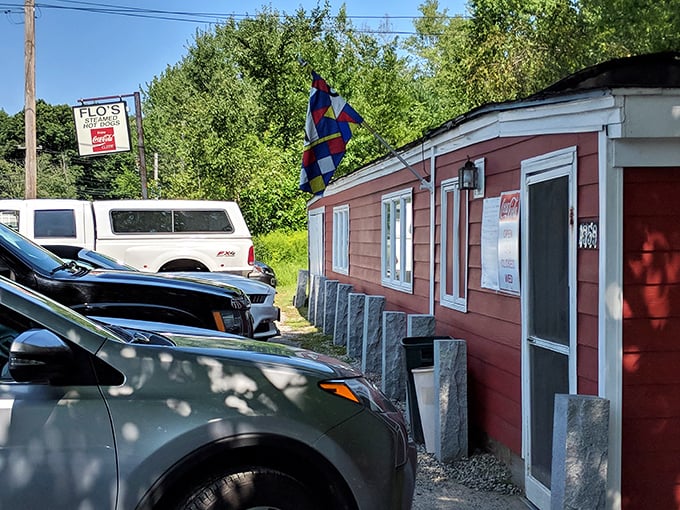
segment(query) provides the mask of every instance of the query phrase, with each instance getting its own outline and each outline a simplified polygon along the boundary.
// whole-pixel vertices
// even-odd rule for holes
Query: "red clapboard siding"
[[[469,196],[469,212],[467,313],[440,305],[440,273],[443,260],[440,248],[442,237],[441,198],[439,186],[442,180],[456,177],[459,169],[467,159],[485,158],[485,198],[497,197],[503,192],[521,188],[521,164],[523,160],[566,147],[577,146],[579,199],[590,203],[579,205],[579,221],[598,221],[598,183],[597,134],[584,133],[501,138],[494,138],[462,150],[436,155],[435,224],[435,251],[430,253],[430,192],[422,190],[411,172],[405,169],[356,184],[342,192],[320,197],[309,208],[326,207],[326,269],[332,265],[332,207],[348,204],[350,213],[349,272],[347,276],[337,275],[337,279],[352,284],[355,292],[386,296],[386,310],[399,310],[408,313],[429,313],[430,297],[430,257],[434,255],[434,310],[436,321],[436,333],[466,340],[468,346],[470,414],[470,427],[482,429],[486,435],[521,455],[522,420],[521,411],[521,302],[519,297],[481,288],[481,223],[484,201]],[[380,281],[381,199],[384,194],[412,189],[414,226],[413,237],[414,279],[412,293],[385,288]],[[579,294],[583,299],[579,312],[579,371],[579,389],[593,394],[597,386],[597,314],[598,257],[596,249],[579,255]],[[421,163],[411,164],[424,175],[429,175],[430,160],[425,158]]]
[[[598,375],[598,366],[597,349],[595,349],[579,344],[577,350],[578,373],[579,377],[583,379],[584,382],[589,381],[597,385]],[[585,393],[580,391],[579,391],[579,393]]]
[[[599,255],[599,250],[589,250],[583,249],[578,251],[577,256],[578,278],[579,282],[586,282],[594,284],[598,284],[599,274],[599,263],[598,259]]]
[[[656,415],[660,418],[673,418],[677,419],[680,415],[680,386],[674,389],[670,388],[666,384],[662,385],[648,384],[637,386],[627,386],[625,390],[625,398],[635,402],[643,402],[647,405],[635,406],[631,406],[628,412],[628,418],[646,418],[650,408],[654,410]],[[646,448],[653,447],[656,445],[645,445],[642,442],[639,446]],[[659,445],[659,447],[665,449],[667,445]],[[631,446],[633,449],[637,446]]]
[[[680,295],[680,172],[678,168],[624,169],[624,233],[623,288],[624,304],[623,339],[622,506],[624,510],[655,508],[680,509],[680,397]]]

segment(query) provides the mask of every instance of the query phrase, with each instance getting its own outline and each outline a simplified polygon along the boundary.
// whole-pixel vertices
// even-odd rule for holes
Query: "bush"
[[[282,231],[275,231],[254,237],[255,258],[270,265],[275,272],[280,286],[294,285],[297,281],[298,270],[308,268],[307,239],[307,230],[294,232]]]

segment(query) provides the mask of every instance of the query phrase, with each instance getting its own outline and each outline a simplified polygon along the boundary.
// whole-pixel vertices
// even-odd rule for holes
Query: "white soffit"
[[[625,118],[624,109],[626,97],[613,94],[609,91],[597,91],[554,99],[544,99],[526,102],[513,107],[490,107],[489,111],[473,117],[448,130],[442,132],[399,154],[409,163],[415,166],[428,157],[431,148],[435,147],[438,155],[449,153],[492,139],[519,136],[529,136],[553,134],[596,132],[606,128],[611,136],[622,132],[622,126]],[[408,171],[396,157],[388,157],[329,184],[323,196],[329,196],[351,188],[360,183],[364,183],[400,171]]]

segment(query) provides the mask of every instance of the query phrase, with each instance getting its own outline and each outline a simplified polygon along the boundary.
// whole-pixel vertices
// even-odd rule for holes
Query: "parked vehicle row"
[[[171,324],[167,333],[145,329],[151,323],[107,317],[104,326],[26,287],[0,276],[0,366],[4,365],[0,378],[0,507],[5,508],[91,508],[164,510],[277,508],[283,510],[390,510],[411,508],[415,476],[415,447],[408,440],[402,415],[374,386],[348,365],[314,352]],[[22,242],[2,229],[3,258],[8,240]],[[27,257],[44,255],[31,249]]]
[[[67,262],[18,233],[4,224],[0,224],[0,274],[56,300],[85,315],[94,315],[166,322],[217,330],[249,337],[253,337],[253,320],[250,312],[251,304],[246,294],[236,287],[204,281],[166,278],[155,274],[126,271],[91,271],[71,261]]]
[[[177,271],[202,271],[225,272],[246,276],[253,272],[254,250],[250,232],[238,205],[232,201],[184,200],[113,200],[93,201],[58,199],[0,200],[0,220],[39,244],[68,245],[95,250],[115,258],[142,271],[154,272]]]
[[[67,261],[0,223],[0,438],[0,507],[68,509],[86,507],[120,510],[251,510],[259,507],[286,510],[410,510],[415,483],[416,451],[401,414],[377,388],[352,367],[322,354],[253,339],[253,313],[273,307],[274,288],[258,281],[215,273],[161,274],[85,267],[84,259],[97,253],[80,251]],[[266,301],[252,304],[263,289]]]
[[[248,297],[251,303],[251,312],[253,319],[253,337],[262,340],[266,340],[280,334],[276,322],[280,320],[280,309],[274,304],[276,292],[272,286],[253,279],[221,272],[163,272],[160,276],[184,279],[191,279],[195,281],[206,280],[219,284],[224,283],[241,289]],[[138,271],[134,267],[123,264],[104,254],[95,251],[68,245],[44,245],[47,249],[64,260],[73,261],[78,265],[91,269],[99,269],[133,271]]]

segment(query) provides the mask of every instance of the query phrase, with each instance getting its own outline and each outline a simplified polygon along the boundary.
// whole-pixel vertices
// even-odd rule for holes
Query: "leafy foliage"
[[[157,154],[159,180],[149,179],[149,197],[233,200],[238,201],[254,235],[275,231],[292,232],[305,230],[307,197],[298,187],[310,75],[297,61],[302,57],[361,114],[369,126],[393,147],[400,147],[446,121],[483,104],[525,97],[581,68],[610,58],[649,52],[680,49],[680,0],[468,0],[468,16],[451,15],[434,0],[426,0],[419,6],[422,16],[414,22],[415,35],[404,39],[389,33],[387,20],[384,33],[369,33],[354,26],[342,7],[337,16],[331,16],[328,2],[307,11],[301,8],[292,13],[282,13],[268,5],[246,20],[233,18],[205,30],[198,30],[184,57],[151,81],[144,92],[144,126],[147,163]],[[78,157],[70,107],[37,102],[37,122],[39,157],[38,194],[45,197],[98,198],[141,197],[137,154],[132,153],[86,158]],[[23,115],[10,116],[0,109],[0,197],[17,197],[23,195]],[[388,151],[368,129],[358,129],[335,176],[342,176],[382,156]]]
[[[290,285],[296,282],[298,269],[307,266],[307,233],[305,229],[300,231],[290,232],[277,231],[254,237],[254,245],[256,258],[270,265],[276,273],[278,281],[283,286]]]
[[[110,155],[105,157],[82,158],[78,155],[76,138],[71,108],[67,105],[52,106],[40,100],[36,104],[36,128],[38,152],[37,173],[37,197],[42,198],[76,198],[83,199],[128,197],[141,196],[138,173],[136,169],[135,155],[131,153]],[[25,187],[24,164],[24,145],[25,133],[23,113],[10,116],[0,110],[0,176],[0,198],[19,198],[23,196]],[[119,176],[129,170],[136,172],[137,187],[118,188],[117,181]]]

